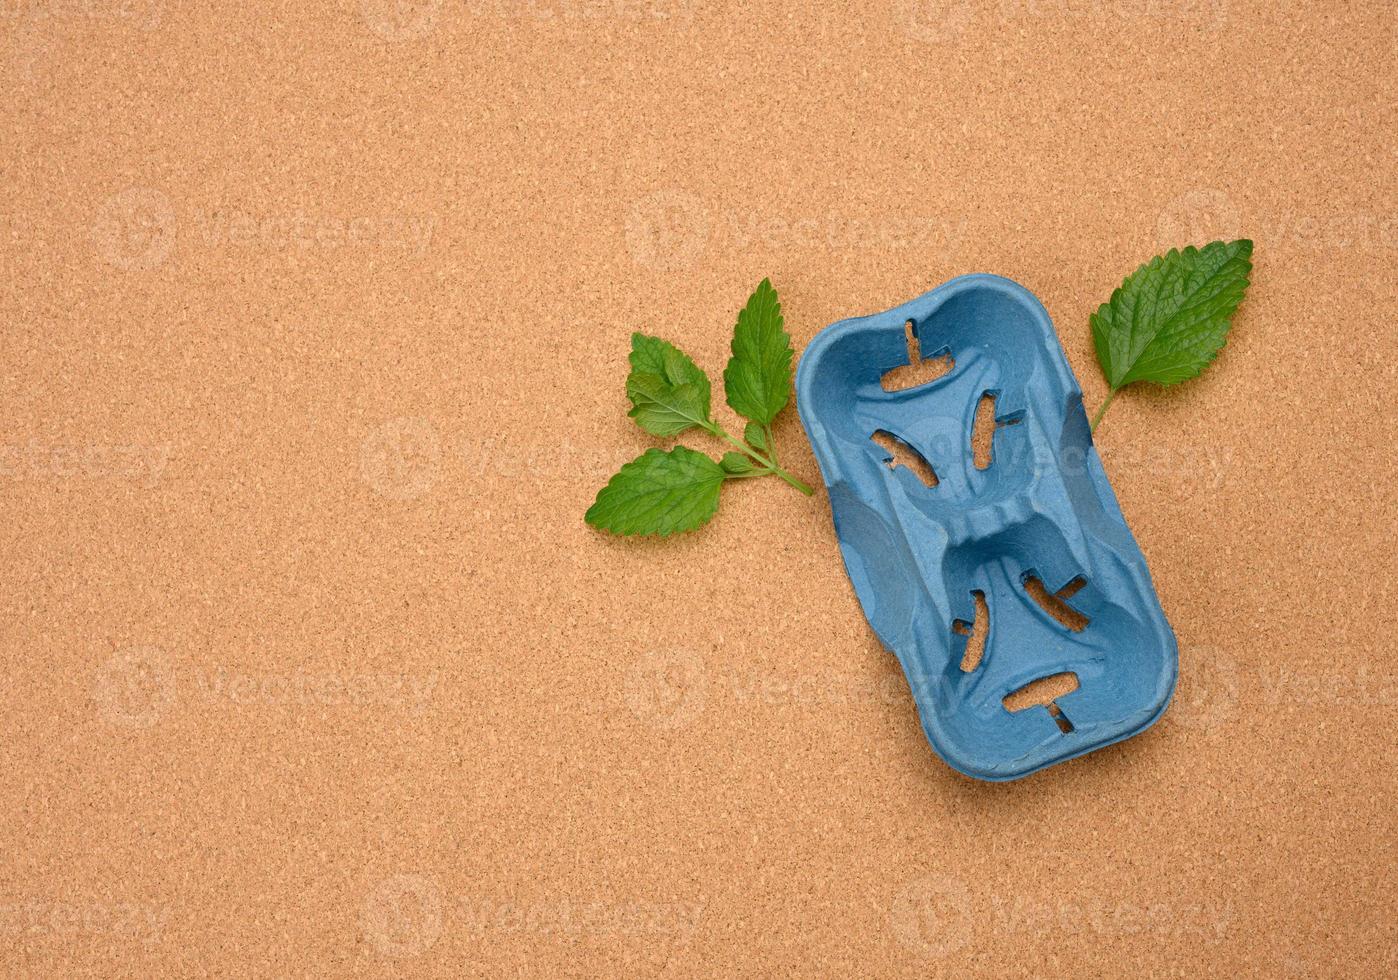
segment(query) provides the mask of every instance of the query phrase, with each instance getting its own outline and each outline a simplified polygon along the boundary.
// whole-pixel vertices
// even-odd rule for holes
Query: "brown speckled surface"
[[[1398,718],[1394,545],[1398,188],[1395,178],[1395,13],[1381,4],[1034,0],[736,4],[690,0],[365,0],[265,5],[117,0],[0,1],[0,324],[0,766],[0,971],[13,976],[376,975],[1383,976],[1398,970],[1394,797]],[[1051,313],[1092,408],[1103,395],[1086,319],[1126,273],[1163,246],[1240,235],[1256,240],[1254,284],[1224,354],[1204,378],[1169,392],[1128,391],[1112,407],[1097,442],[1182,646],[1178,702],[1150,733],[1011,785],[982,785],[953,774],[926,746],[900,673],[866,626],[840,563],[823,493],[809,501],[773,479],[731,485],[711,527],[669,543],[610,541],[580,518],[609,472],[652,442],[624,417],[627,336],[641,328],[675,339],[717,378],[736,310],[763,275],[777,284],[798,349],[831,320],[887,308],[963,271],[997,271],[1035,290]],[[777,427],[785,463],[811,481],[816,469],[790,410]]]

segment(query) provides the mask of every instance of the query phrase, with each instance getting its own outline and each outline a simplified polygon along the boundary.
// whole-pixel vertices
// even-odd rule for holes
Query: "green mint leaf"
[[[755,468],[751,460],[740,452],[726,452],[720,460],[720,466],[725,473],[731,475],[738,475],[752,472]]]
[[[1145,380],[1167,385],[1197,376],[1224,346],[1232,317],[1248,288],[1253,243],[1245,239],[1226,243],[1217,240],[1201,249],[1172,250],[1139,267],[1090,318],[1098,359],[1113,391],[1132,382]]]
[[[724,372],[725,390],[728,403],[738,414],[755,422],[769,424],[788,402],[791,389],[793,352],[789,336],[785,333],[778,295],[768,279],[763,279],[738,317],[731,346],[732,356]]]
[[[760,453],[765,453],[768,449],[766,432],[763,426],[755,422],[750,422],[745,426],[744,439],[749,445]]]
[[[725,471],[708,456],[680,445],[667,452],[653,448],[621,468],[598,494],[585,516],[587,523],[597,528],[624,535],[669,534],[696,529],[711,519],[717,508]]]
[[[627,395],[633,406],[629,414],[642,429],[654,435],[665,437],[675,435],[695,426],[708,427],[710,420],[711,385],[707,375],[688,356],[666,341],[636,332],[632,338],[631,371],[626,384]]]

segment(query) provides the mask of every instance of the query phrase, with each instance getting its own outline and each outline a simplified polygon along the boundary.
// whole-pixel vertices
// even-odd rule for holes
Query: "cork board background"
[[[6,975],[1135,975],[1382,976],[1398,969],[1395,889],[1395,385],[1398,248],[1394,10],[1386,4],[1157,0],[883,0],[815,5],[684,0],[361,0],[244,5],[125,0],[0,0],[4,198],[0,210],[0,550],[4,805],[0,809],[0,967]],[[1010,785],[983,785],[952,773],[925,744],[902,676],[866,626],[841,566],[823,492],[809,501],[773,479],[731,486],[711,527],[667,543],[608,540],[581,523],[597,486],[651,441],[624,417],[627,336],[639,327],[676,339],[717,376],[737,309],[763,275],[779,287],[797,350],[832,320],[888,308],[964,271],[1007,274],[1043,298],[1093,408],[1104,394],[1086,319],[1124,274],[1164,246],[1242,235],[1256,240],[1254,283],[1225,353],[1204,378],[1169,392],[1128,391],[1112,407],[1097,443],[1182,646],[1177,703],[1148,734]],[[814,482],[815,465],[791,410],[777,427],[787,465]]]

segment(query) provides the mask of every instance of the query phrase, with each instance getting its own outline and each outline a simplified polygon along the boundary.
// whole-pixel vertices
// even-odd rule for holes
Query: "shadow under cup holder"
[[[950,766],[980,780],[1010,780],[1131,736],[1153,724],[1170,700],[1177,674],[1176,641],[1159,604],[1143,555],[1129,531],[1092,443],[1081,395],[1045,310],[1032,294],[1007,278],[968,274],[885,313],[838,322],[819,333],[801,357],[796,384],[799,413],[822,471],[845,564],[868,621],[903,666],[930,744]]]

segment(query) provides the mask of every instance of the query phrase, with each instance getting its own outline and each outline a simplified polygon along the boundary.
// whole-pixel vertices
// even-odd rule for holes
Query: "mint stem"
[[[746,442],[733,436],[713,419],[703,426],[714,436],[724,439],[761,465],[765,471],[774,474],[807,496],[813,495],[814,490],[808,485],[780,467],[775,462],[775,453],[770,459],[757,451]]]
[[[778,467],[774,469],[775,474],[797,490],[808,496],[812,496],[814,491],[811,487],[788,472]]]
[[[1119,389],[1112,388],[1109,392],[1105,399],[1093,417],[1090,423],[1090,432],[1095,434],[1108,408],[1111,404],[1116,394]]]
[[[706,427],[711,434],[725,440],[769,470],[777,469],[772,461],[749,445],[746,441],[738,439],[726,431],[721,424],[711,420]]]

